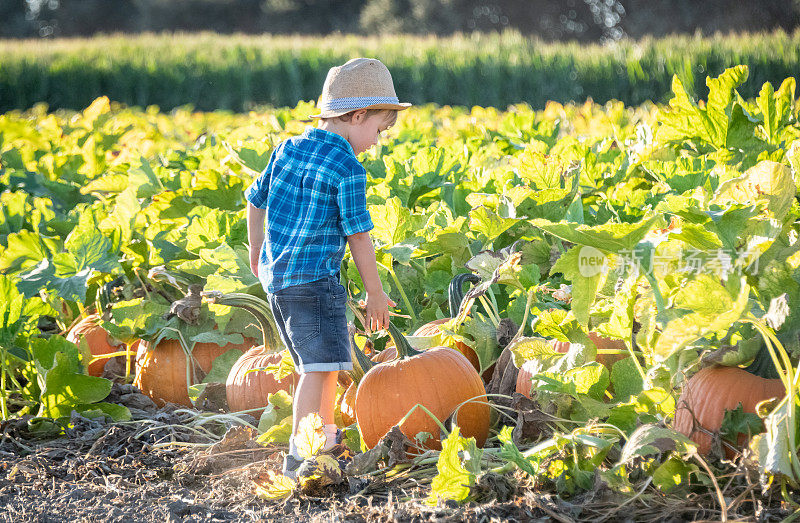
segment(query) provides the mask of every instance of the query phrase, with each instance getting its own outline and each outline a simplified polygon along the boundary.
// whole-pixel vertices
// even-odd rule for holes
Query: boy
[[[377,59],[356,58],[329,70],[320,99],[319,125],[281,143],[273,152],[268,165],[245,192],[251,268],[265,288],[282,338],[289,350],[300,378],[294,397],[293,430],[289,452],[284,460],[283,473],[293,480],[302,461],[294,443],[299,421],[309,413],[319,413],[323,421],[326,441],[323,451],[332,451],[341,438],[333,419],[338,371],[352,369],[345,313],[347,291],[339,282],[340,267],[347,243],[366,290],[366,316],[370,329],[383,329],[389,322],[388,307],[395,305],[384,292],[378,274],[374,250],[369,233],[373,225],[366,207],[366,172],[355,157],[375,145],[380,134],[396,122],[397,112],[411,105],[398,102],[389,70]]]

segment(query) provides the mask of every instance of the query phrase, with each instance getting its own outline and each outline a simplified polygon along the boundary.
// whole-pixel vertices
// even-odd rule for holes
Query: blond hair
[[[366,109],[365,119],[385,112],[384,120],[390,127],[396,123],[398,111],[390,109]],[[345,122],[350,122],[356,110],[338,116],[327,118],[322,118],[322,120],[339,120]]]

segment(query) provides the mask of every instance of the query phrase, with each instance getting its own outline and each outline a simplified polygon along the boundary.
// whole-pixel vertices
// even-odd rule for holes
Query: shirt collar
[[[307,126],[304,133],[304,136],[310,139],[338,146],[344,149],[355,157],[354,150],[348,141],[343,137],[335,133],[311,126]]]

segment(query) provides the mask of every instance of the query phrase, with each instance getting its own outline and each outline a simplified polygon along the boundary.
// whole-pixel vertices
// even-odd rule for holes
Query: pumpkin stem
[[[389,334],[397,348],[398,354],[398,359],[403,359],[421,354],[422,352],[415,350],[409,343],[403,334],[390,322],[387,328]]]
[[[474,283],[478,283],[482,280],[480,277],[472,273],[459,273],[451,281],[448,288],[448,300],[450,315],[451,318],[455,318],[458,314],[465,295],[462,289],[464,282]]]
[[[778,372],[770,355],[769,351],[763,342],[752,363],[744,369],[746,371],[754,375],[767,379],[778,379],[781,377]]]
[[[351,355],[353,362],[353,369],[351,372],[351,376],[355,383],[359,383],[364,374],[376,365],[358,348],[355,339],[356,327],[352,322],[348,324],[348,332],[350,344]]]
[[[263,300],[257,297],[244,293],[232,293],[224,294],[218,291],[209,291],[201,293],[211,303],[244,309],[252,314],[256,319],[260,325],[263,337],[263,342],[265,350],[271,349],[276,350],[283,348],[283,342],[278,334],[278,330],[270,306]]]

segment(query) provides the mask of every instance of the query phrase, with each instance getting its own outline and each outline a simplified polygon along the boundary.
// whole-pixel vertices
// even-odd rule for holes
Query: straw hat
[[[321,112],[310,117],[315,118],[330,118],[342,115],[358,109],[383,109],[402,110],[410,107],[411,103],[400,103],[395,92],[390,72],[384,64],[377,59],[355,58],[340,66],[331,68],[327,75],[319,101],[318,106]]]

